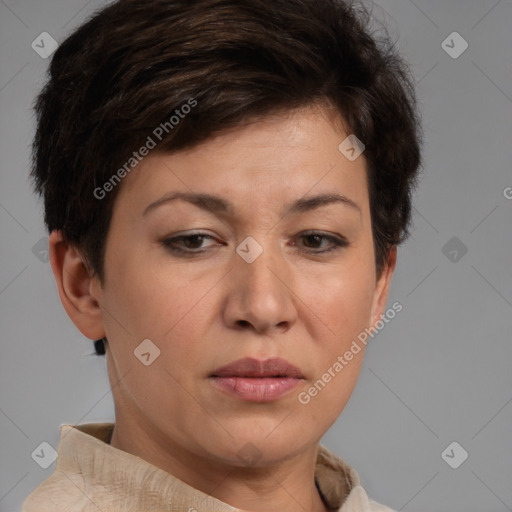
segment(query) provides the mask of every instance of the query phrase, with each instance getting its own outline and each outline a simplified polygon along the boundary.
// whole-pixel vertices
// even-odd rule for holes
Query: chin
[[[256,427],[252,421],[250,425],[240,425],[235,429],[230,429],[226,424],[226,428],[232,436],[223,436],[223,441],[213,442],[210,452],[213,456],[223,460],[228,464],[243,467],[270,466],[296,456],[309,446],[314,444],[317,438],[322,436],[306,436],[304,431],[298,432],[284,427],[285,419],[282,425],[280,423],[286,415],[274,422],[270,428],[267,422]]]

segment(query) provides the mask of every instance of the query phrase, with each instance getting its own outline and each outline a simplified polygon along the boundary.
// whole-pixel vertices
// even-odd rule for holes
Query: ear
[[[97,298],[91,294],[93,289],[99,290],[98,277],[91,277],[82,259],[80,252],[73,246],[69,245],[64,239],[61,231],[54,230],[50,235],[49,244],[50,262],[56,281],[61,301],[68,315],[79,330],[85,336],[93,340],[97,340],[105,336],[100,306]],[[95,286],[91,286],[95,280]]]
[[[374,292],[374,296],[372,308],[371,321],[372,326],[381,319],[381,317],[384,313],[385,308],[388,297],[392,276],[396,266],[397,250],[397,246],[392,246],[388,252],[388,262],[384,264],[382,271],[377,281],[376,287]]]

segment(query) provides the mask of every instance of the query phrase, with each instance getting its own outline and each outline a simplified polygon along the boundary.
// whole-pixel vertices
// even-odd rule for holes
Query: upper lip
[[[211,377],[251,377],[255,378],[274,377],[283,377],[304,378],[300,370],[285,360],[280,358],[272,358],[264,360],[260,360],[252,358],[242,358],[217,369],[212,372]]]

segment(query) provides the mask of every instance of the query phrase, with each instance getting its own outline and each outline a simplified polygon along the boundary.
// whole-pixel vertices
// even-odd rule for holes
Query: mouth
[[[280,358],[274,358],[261,361],[256,359],[247,358],[241,359],[217,369],[210,374],[209,379],[215,387],[239,399],[255,402],[268,402],[276,400],[287,394],[299,384],[304,378],[301,371],[295,366]]]
[[[302,379],[304,377],[298,368],[289,363],[285,360],[280,358],[273,358],[261,361],[253,358],[243,358],[214,370],[210,376],[213,377],[234,377],[257,378],[285,378],[289,377]]]

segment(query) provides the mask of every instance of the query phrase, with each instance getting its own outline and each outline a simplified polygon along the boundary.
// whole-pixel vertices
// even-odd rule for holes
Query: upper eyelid
[[[339,246],[346,245],[349,243],[346,237],[332,234],[321,231],[311,230],[306,230],[301,232],[295,237],[298,238],[309,236],[319,236],[326,240],[327,240],[334,244]],[[185,232],[185,233],[169,236],[162,239],[163,243],[170,242],[177,240],[180,240],[195,236],[200,236],[204,238],[208,238],[212,240],[216,240],[216,237],[208,233],[204,232],[191,232],[189,233]],[[190,252],[194,252],[194,249],[190,249],[189,248]],[[199,252],[200,249],[195,251],[195,252]]]
[[[325,238],[330,238],[343,240],[347,238],[342,235],[339,235],[322,231],[314,230],[305,230],[300,232],[295,236],[312,236],[314,235],[321,236]],[[174,234],[164,237],[164,240],[170,240],[178,238],[185,238],[195,236],[200,236],[207,237],[215,239],[218,236],[202,231],[197,232],[190,232],[178,233]]]

